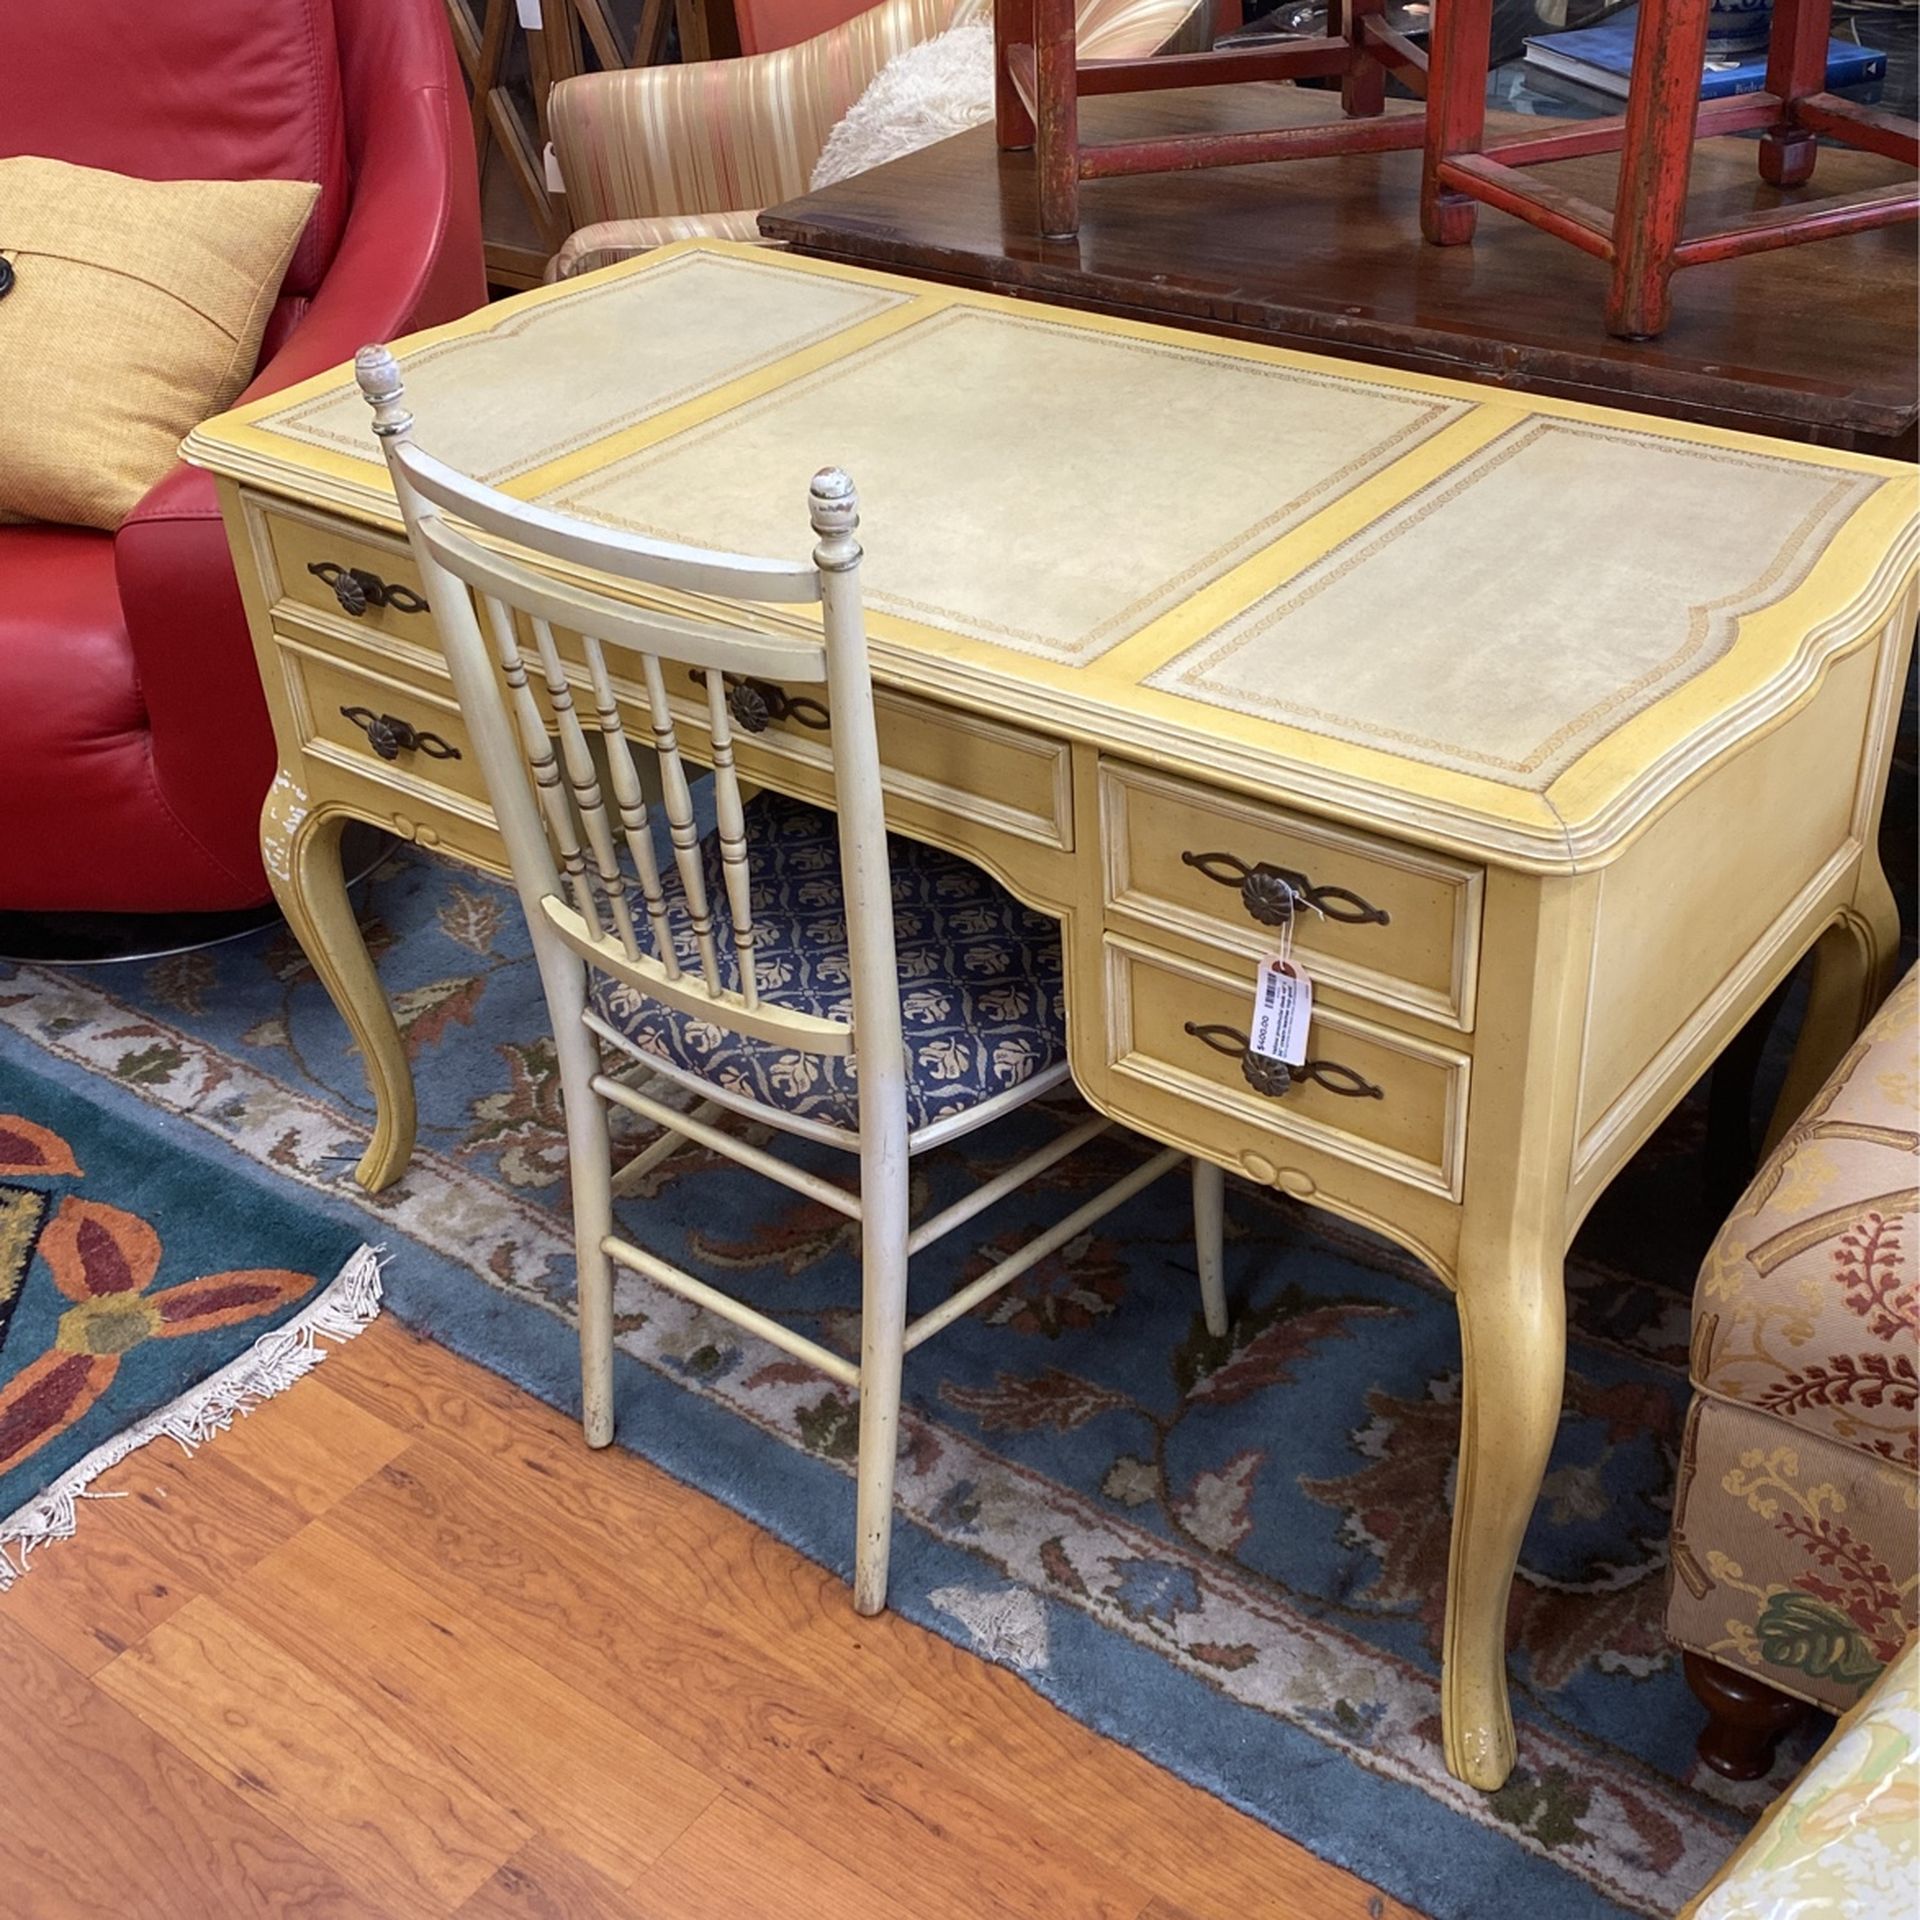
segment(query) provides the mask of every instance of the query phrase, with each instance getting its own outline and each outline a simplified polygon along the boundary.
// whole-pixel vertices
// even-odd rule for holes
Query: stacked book
[[[1618,97],[1626,97],[1637,25],[1638,7],[1627,7],[1594,26],[1526,39],[1524,59],[1530,65]],[[1709,57],[1704,69],[1700,97],[1707,100],[1763,90],[1768,56],[1763,48],[1750,54]],[[1844,41],[1830,41],[1826,84],[1830,90],[1874,80],[1886,73],[1886,53]]]

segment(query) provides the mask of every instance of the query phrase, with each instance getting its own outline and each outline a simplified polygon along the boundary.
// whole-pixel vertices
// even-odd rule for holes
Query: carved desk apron
[[[881,744],[893,827],[967,854],[1065,926],[1073,1073],[1092,1104],[1149,1135],[1374,1228],[1410,1249],[1455,1290],[1463,1338],[1462,1433],[1445,1638],[1446,1757],[1461,1778],[1494,1788],[1513,1763],[1503,1652],[1507,1590],[1558,1417],[1564,1357],[1563,1251],[1597,1193],[1803,953],[1818,946],[1814,1005],[1787,1098],[1815,1086],[1885,983],[1896,920],[1873,840],[1916,603],[1916,476],[1892,464],[915,284],[881,275],[702,242],[499,304],[400,349],[422,446],[513,494],[635,534],[798,556],[809,475],[834,462],[860,485]],[[415,1114],[407,1061],[341,885],[339,829],[362,818],[498,874],[506,863],[363,406],[344,368],[207,424],[188,455],[216,472],[280,749],[262,836],[278,899],[368,1060],[380,1116],[359,1177],[378,1189],[407,1163]],[[1244,1054],[1256,967],[1273,946],[1276,876],[1317,894],[1296,946],[1315,983],[1309,1074]],[[823,800],[832,744],[813,711],[761,689],[768,723],[737,750],[760,784]],[[703,710],[686,687],[682,740],[698,739]]]

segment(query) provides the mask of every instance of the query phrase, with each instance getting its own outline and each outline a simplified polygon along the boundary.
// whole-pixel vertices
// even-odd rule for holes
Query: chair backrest
[[[356,359],[357,380],[368,399],[537,949],[553,940],[648,996],[734,1032],[817,1053],[851,1053],[857,1026],[864,1054],[898,1052],[899,1008],[885,831],[858,572],[857,499],[848,476],[830,468],[814,476],[809,496],[816,543],[812,564],[743,557],[620,535],[515,500],[461,474],[414,446],[399,367],[386,347],[365,347]],[[750,849],[733,744],[730,678],[825,686],[830,719],[852,976],[853,1024],[765,1002],[755,976]],[[689,779],[668,694],[669,664],[702,672],[724,896],[733,947],[731,970],[721,951]],[[585,568],[605,579],[748,603],[820,603],[822,639],[751,630],[644,609],[550,570]],[[622,692],[648,715],[678,894],[665,884],[644,792],[619,708]],[[575,635],[614,803],[610,811],[558,634]],[[535,696],[522,636],[523,622],[548,711]]]

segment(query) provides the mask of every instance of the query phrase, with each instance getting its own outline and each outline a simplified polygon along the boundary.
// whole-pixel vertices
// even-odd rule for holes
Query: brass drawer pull
[[[1251,867],[1230,852],[1182,852],[1182,862],[1222,885],[1238,886],[1247,912],[1259,924],[1285,926],[1298,901],[1328,918],[1347,924],[1390,924],[1390,914],[1342,886],[1315,886],[1303,872],[1262,862]]]
[[[1331,1093],[1348,1097],[1384,1099],[1384,1090],[1350,1067],[1331,1061],[1310,1061],[1294,1066],[1249,1050],[1246,1036],[1226,1025],[1185,1023],[1183,1031],[1219,1053],[1239,1056],[1244,1077],[1253,1090],[1268,1097],[1280,1097],[1301,1081],[1312,1081]]]
[[[827,731],[830,725],[829,711],[821,702],[806,696],[792,696],[775,683],[725,674],[728,710],[741,731],[756,734],[764,731],[770,722],[791,720],[794,724],[816,731]],[[707,675],[704,669],[689,669],[690,680],[704,687]]]
[[[388,714],[376,714],[366,707],[343,707],[340,714],[364,731],[374,752],[384,761],[393,762],[403,752],[418,751],[433,759],[449,760],[462,758],[461,751],[436,734],[415,728],[407,720]]]
[[[370,571],[343,566],[330,560],[308,564],[307,571],[330,586],[341,609],[351,617],[360,618],[369,607],[385,607],[401,613],[412,614],[426,612],[429,604],[422,596],[406,586],[386,583]]]

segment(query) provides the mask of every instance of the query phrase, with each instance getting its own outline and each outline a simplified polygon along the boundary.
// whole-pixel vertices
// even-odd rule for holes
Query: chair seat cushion
[[[1920,1089],[1915,1070],[1915,1034],[1920,1021],[1920,974],[1908,974],[1802,1117],[1783,1139],[1721,1231],[1702,1268],[1694,1305],[1693,1377],[1702,1390],[1912,1470],[1920,1465],[1915,1354],[1920,1351],[1920,1193],[1916,1193],[1915,1156],[1920,1149]]]
[[[915,1130],[978,1107],[1066,1061],[1061,951],[1057,923],[1024,907],[981,870],[954,855],[900,837],[888,838],[906,1063],[908,1125]],[[757,980],[763,1000],[818,1016],[847,1019],[851,1010],[851,977],[836,822],[830,814],[798,802],[762,793],[746,806]],[[782,1111],[851,1132],[859,1125],[854,1057],[813,1054],[741,1036],[662,1004],[623,981],[596,974],[591,995],[597,1012],[641,1053]],[[701,842],[723,985],[739,984],[716,835]],[[667,885],[681,963],[697,974],[698,963],[677,881]]]

